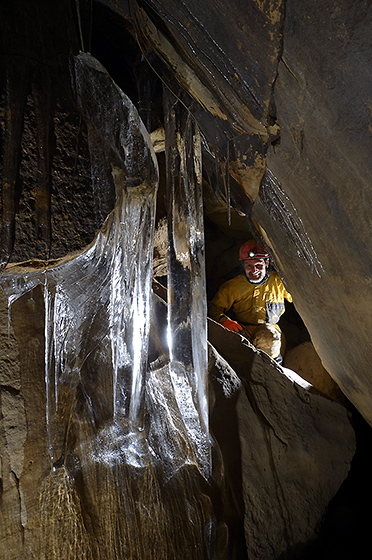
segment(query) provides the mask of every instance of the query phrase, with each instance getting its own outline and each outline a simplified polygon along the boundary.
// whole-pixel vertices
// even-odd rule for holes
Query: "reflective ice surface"
[[[158,174],[157,164],[150,141],[133,105],[115,85],[102,67],[90,56],[83,54],[76,58],[75,74],[77,95],[82,113],[87,122],[90,134],[110,160],[116,191],[116,205],[92,245],[78,255],[68,257],[57,263],[48,264],[40,270],[13,267],[1,278],[10,302],[41,284],[44,292],[46,410],[51,460],[53,466],[59,458],[60,449],[56,449],[56,437],[54,423],[58,423],[59,395],[60,386],[64,383],[84,393],[92,421],[96,422],[102,383],[111,389],[110,415],[114,421],[125,419],[127,429],[133,431],[142,427],[150,316],[150,297],[152,273],[152,243]],[[112,378],[108,380],[107,373],[111,370]],[[100,362],[92,366],[92,358]],[[110,107],[110,115],[104,108]]]
[[[208,413],[206,391],[207,349],[205,292],[204,241],[202,183],[201,154],[201,143],[197,125],[183,105],[165,87],[164,92],[166,154],[167,170],[168,242],[168,337],[170,349],[170,367],[175,396],[199,464],[205,475],[209,474],[209,460]]]
[[[200,141],[196,127],[185,114],[176,117],[180,122],[173,121],[167,129],[176,151],[169,161],[170,176],[177,171],[174,157],[178,159],[184,180],[179,186],[170,179],[170,202],[169,315],[170,353],[160,333],[163,324],[157,317],[166,314],[163,304],[151,295],[154,218],[158,178],[157,162],[148,134],[132,103],[117,87],[100,64],[89,55],[82,54],[75,58],[75,86],[78,103],[89,130],[93,179],[99,218],[103,193],[109,193],[114,182],[116,194],[115,206],[91,245],[81,252],[56,262],[10,265],[1,277],[1,284],[9,297],[10,315],[13,302],[25,294],[32,300],[34,290],[42,288],[45,314],[45,358],[46,418],[50,459],[52,468],[68,463],[69,454],[77,453],[82,464],[90,461],[110,465],[123,463],[138,468],[153,464],[160,465],[169,479],[181,466],[195,464],[206,478],[210,473],[210,458],[206,388],[207,355],[206,348],[206,317],[201,182]]]
[[[271,219],[276,221],[280,224],[280,228],[284,231],[289,243],[294,246],[298,257],[303,259],[310,268],[312,272],[314,272],[320,277],[324,271],[323,267],[307,234],[301,219],[295,207],[283,190],[278,180],[268,168],[261,188],[261,198],[263,203],[270,213]]]

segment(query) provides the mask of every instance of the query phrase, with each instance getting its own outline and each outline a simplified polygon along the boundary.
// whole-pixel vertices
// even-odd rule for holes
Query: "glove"
[[[243,327],[237,322],[233,320],[229,319],[225,319],[222,323],[223,326],[230,330],[234,332],[238,332],[241,330],[243,330]]]

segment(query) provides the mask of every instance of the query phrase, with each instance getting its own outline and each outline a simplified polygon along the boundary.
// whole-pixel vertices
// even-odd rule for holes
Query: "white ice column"
[[[207,318],[202,183],[201,148],[200,136],[197,124],[183,105],[165,87],[164,97],[167,182],[168,232],[168,332],[169,336],[171,377],[178,406],[186,428],[195,460],[204,476],[208,477],[210,470],[210,444],[208,422],[207,387]]]

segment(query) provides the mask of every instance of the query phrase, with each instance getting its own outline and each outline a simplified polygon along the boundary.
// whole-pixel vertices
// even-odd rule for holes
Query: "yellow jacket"
[[[284,311],[284,298],[292,303],[292,296],[288,293],[276,272],[272,272],[266,282],[261,285],[256,285],[249,282],[244,273],[237,276],[221,285],[219,290],[210,303],[209,308],[209,316],[213,319],[219,322],[227,317],[226,313],[228,313],[228,317],[235,320],[244,325],[257,325],[265,323],[269,323],[274,324],[278,322],[280,317]]]

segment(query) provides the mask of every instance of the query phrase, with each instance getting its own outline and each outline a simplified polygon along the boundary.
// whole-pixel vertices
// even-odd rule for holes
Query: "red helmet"
[[[269,258],[269,255],[260,247],[258,245],[254,240],[249,240],[242,245],[239,251],[239,260],[241,261],[253,259]]]

